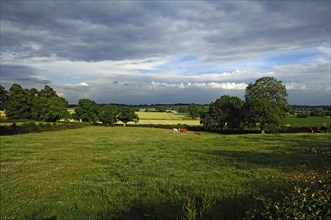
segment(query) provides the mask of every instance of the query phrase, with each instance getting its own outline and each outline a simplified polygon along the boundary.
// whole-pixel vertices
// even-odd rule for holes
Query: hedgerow
[[[53,131],[71,129],[80,128],[85,127],[89,125],[88,123],[68,123],[70,122],[64,123],[38,123],[38,124],[34,122],[24,123],[20,125],[18,125],[14,122],[12,125],[8,126],[0,126],[0,135],[13,135],[27,133],[32,133],[49,131]]]

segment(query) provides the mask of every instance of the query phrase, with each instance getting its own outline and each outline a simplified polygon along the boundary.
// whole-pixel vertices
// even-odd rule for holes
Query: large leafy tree
[[[59,120],[62,119],[66,119],[70,116],[67,109],[68,103],[64,98],[56,96],[51,96],[53,97],[45,98],[41,98],[45,101],[41,110],[40,119],[46,121],[50,122],[54,122]]]
[[[36,120],[40,120],[49,122],[53,122],[57,121],[61,119],[65,119],[69,118],[69,114],[67,109],[68,103],[64,98],[58,96],[54,90],[50,86],[46,85],[41,91],[36,90],[38,89],[33,88],[29,90],[29,94],[32,101],[31,110],[31,118]]]
[[[241,123],[243,120],[243,115],[242,111],[244,102],[240,98],[226,95],[222,96],[214,102],[210,104],[208,111],[201,116],[201,123],[205,127],[209,129],[222,129],[222,130],[226,127],[232,130],[241,128]]]
[[[139,121],[139,116],[136,114],[134,109],[130,108],[122,108],[120,111],[119,115],[118,116],[118,120],[123,122],[124,124],[125,127],[127,123],[131,121]]]
[[[245,94],[246,119],[249,124],[254,126],[258,123],[260,127],[261,133],[265,133],[265,129],[272,129],[279,128],[284,122],[286,110],[287,110],[289,106],[286,99],[287,93],[285,85],[280,81],[273,77],[262,77],[253,84],[251,83],[247,86]]]
[[[100,107],[93,101],[89,99],[80,99],[76,108],[75,107],[75,112],[73,116],[75,118],[73,119],[81,120],[84,122],[95,122],[100,118],[98,118],[100,110]]]
[[[102,123],[107,125],[111,125],[117,122],[118,120],[117,118],[119,114],[119,109],[117,107],[110,105],[106,105],[102,107],[99,116],[99,118]]]
[[[58,96],[54,90],[50,87],[46,85],[40,92],[36,88],[29,89],[23,89],[19,84],[13,84],[9,91],[9,101],[7,107],[6,113],[9,118],[16,119],[28,119],[41,120],[50,122],[54,122],[69,117],[69,112],[68,114],[67,108],[68,102],[63,98]]]
[[[0,85],[0,110],[2,110],[6,109],[6,106],[9,100],[9,96],[8,92],[4,87]]]
[[[28,89],[23,89],[20,85],[16,84],[13,84],[9,90],[9,101],[7,106],[6,113],[7,117],[11,119],[30,119],[32,118],[31,114],[31,110],[32,104],[33,102]]]

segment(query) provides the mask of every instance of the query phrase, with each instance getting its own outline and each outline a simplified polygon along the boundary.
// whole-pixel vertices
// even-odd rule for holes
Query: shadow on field
[[[112,214],[111,219],[126,220],[155,219],[163,219],[167,220],[178,219],[213,219],[226,220],[243,219],[246,214],[246,210],[249,210],[254,199],[250,196],[239,195],[235,193],[234,194],[221,198],[223,199],[201,196],[191,196],[182,200],[172,201],[158,201],[146,200],[139,198],[133,201],[131,206],[126,211],[122,212],[115,216]],[[110,214],[105,211],[98,214],[99,219],[109,219]]]
[[[276,168],[285,171],[293,170],[293,169],[297,170],[299,166],[300,167],[304,167],[312,170],[319,171],[323,170],[331,165],[330,160],[331,159],[330,155],[313,154],[307,153],[302,152],[292,151],[281,153],[271,152],[273,153],[268,153],[252,151],[245,151],[223,150],[207,150],[203,151],[198,151],[198,153],[206,154],[211,155],[217,160],[222,161],[221,159],[226,159],[228,161],[227,166],[234,166],[237,168],[247,169],[251,168],[260,167]],[[224,160],[223,160],[222,165],[224,165]],[[194,152],[197,153],[197,151]]]

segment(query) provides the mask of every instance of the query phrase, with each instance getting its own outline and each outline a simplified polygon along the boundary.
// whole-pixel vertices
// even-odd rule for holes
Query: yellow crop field
[[[190,125],[200,125],[200,120],[198,119],[194,119],[196,120],[191,119],[184,114],[175,114],[168,112],[135,112],[139,115],[139,120],[138,124],[152,124],[171,125],[183,124]],[[132,121],[131,124],[135,124]]]
[[[186,115],[180,114],[175,114],[167,112],[136,112],[141,120],[150,119],[168,120],[183,120],[187,118]]]

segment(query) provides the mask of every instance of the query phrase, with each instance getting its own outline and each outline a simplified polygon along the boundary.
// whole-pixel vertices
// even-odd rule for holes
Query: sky
[[[65,1],[13,1],[1,0],[0,34],[1,84],[8,90],[14,82],[26,88],[42,89],[46,84],[55,89],[57,94],[67,99],[69,103],[76,104],[80,98],[88,98],[100,103],[145,104],[172,103],[189,103],[208,104],[223,95],[237,96],[244,100],[245,89],[247,85],[264,76],[272,76],[283,82],[287,89],[289,104],[316,105],[331,105],[331,75],[330,70],[331,26],[330,21],[331,1],[302,1],[298,0],[260,1],[239,0],[231,1],[154,1],[150,0],[140,1]]]

